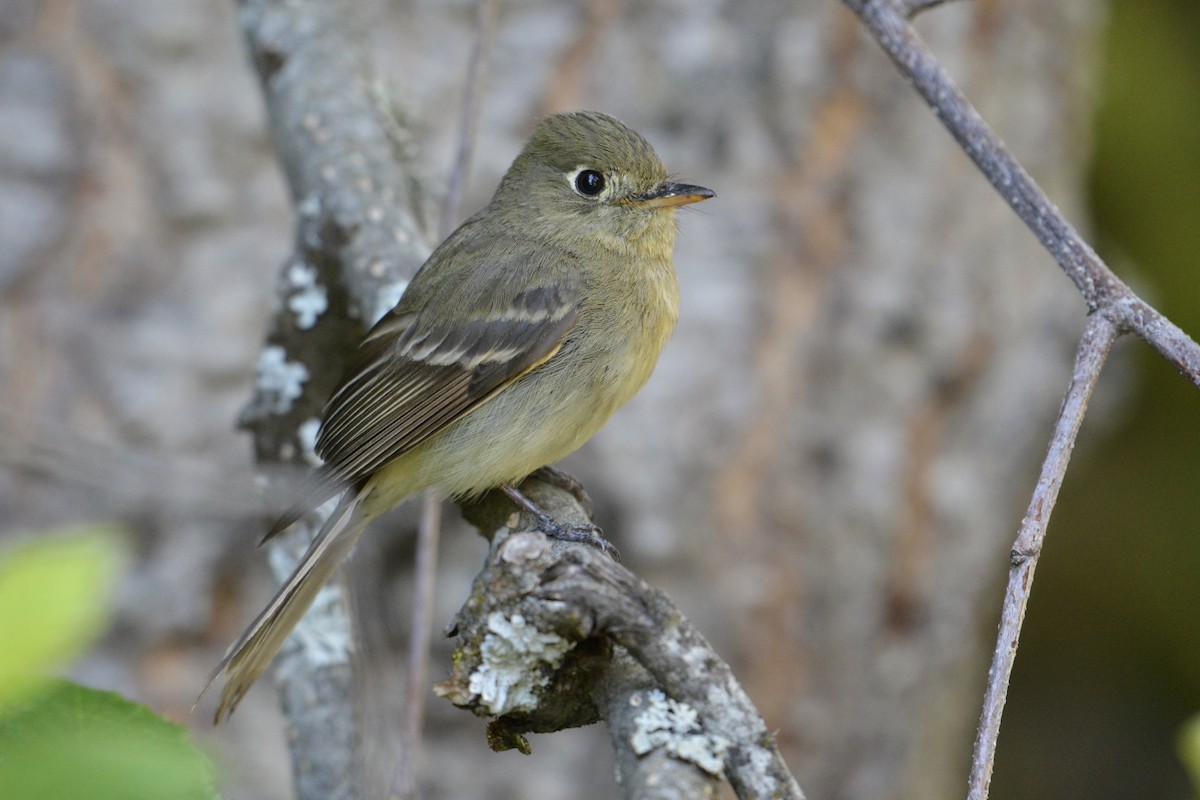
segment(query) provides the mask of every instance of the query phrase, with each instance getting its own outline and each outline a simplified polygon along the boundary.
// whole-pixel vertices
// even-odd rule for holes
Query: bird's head
[[[715,196],[708,188],[672,181],[658,155],[641,135],[613,117],[597,112],[574,112],[553,115],[542,120],[504,178],[492,203],[514,217],[514,222],[565,244],[602,244],[618,251],[645,245],[647,236],[669,252],[674,240],[674,209]]]

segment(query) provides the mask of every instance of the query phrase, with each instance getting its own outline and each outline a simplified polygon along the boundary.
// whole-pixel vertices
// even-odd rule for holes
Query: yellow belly
[[[417,491],[434,486],[443,496],[470,497],[505,483],[515,483],[539,468],[567,456],[594,435],[620,406],[624,405],[646,383],[673,329],[677,313],[677,292],[672,269],[668,288],[646,287],[659,295],[651,302],[619,309],[603,308],[599,317],[585,318],[554,357],[496,393],[484,403],[383,468],[371,478],[363,512],[371,519]],[[597,331],[613,331],[609,336],[597,335]],[[610,324],[614,318],[625,324]]]

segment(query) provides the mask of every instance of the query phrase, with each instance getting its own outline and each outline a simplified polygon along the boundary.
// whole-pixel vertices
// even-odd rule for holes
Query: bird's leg
[[[515,487],[510,484],[502,484],[499,488],[520,508],[532,515],[535,519],[539,530],[551,537],[564,541],[584,543],[595,547],[619,561],[619,553],[616,547],[604,537],[600,528],[590,523],[579,525],[559,523],[554,520],[533,502]]]
[[[581,483],[573,476],[552,465],[546,465],[534,471],[528,477],[544,482],[568,492],[577,500],[589,518],[593,517],[595,512],[595,505]]]

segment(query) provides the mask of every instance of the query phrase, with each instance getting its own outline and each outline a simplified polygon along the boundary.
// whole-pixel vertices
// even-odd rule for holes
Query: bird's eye
[[[576,177],[574,182],[576,190],[582,195],[588,197],[594,197],[600,194],[604,190],[606,182],[604,176],[597,170],[586,169],[579,172]]]

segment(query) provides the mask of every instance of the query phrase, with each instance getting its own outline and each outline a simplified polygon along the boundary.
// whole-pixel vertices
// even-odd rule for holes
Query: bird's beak
[[[664,182],[648,193],[632,198],[633,203],[640,206],[654,208],[677,207],[702,201],[714,197],[715,193],[709,189],[701,186],[670,182]]]

